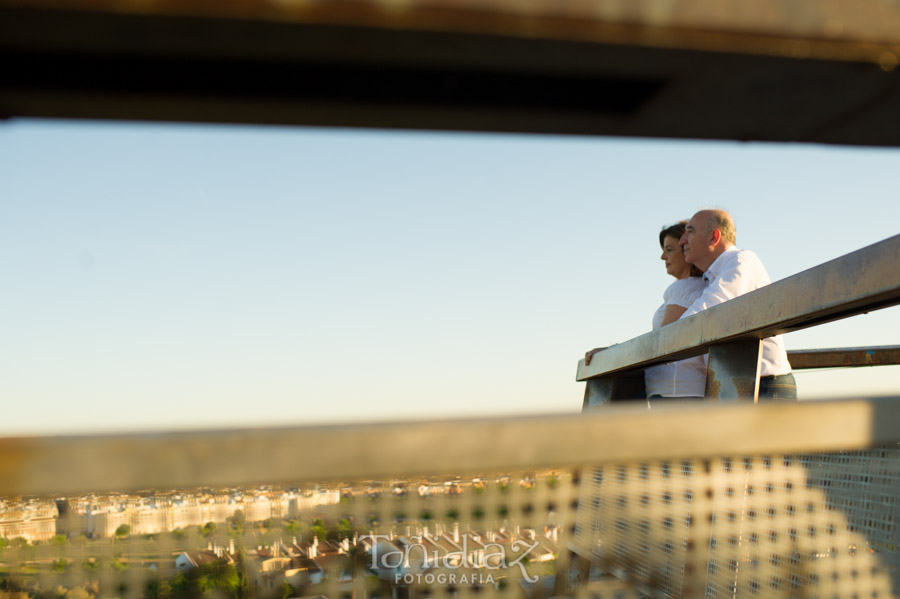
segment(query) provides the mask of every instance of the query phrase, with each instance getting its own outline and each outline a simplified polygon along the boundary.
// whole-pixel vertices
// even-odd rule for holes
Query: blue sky
[[[645,332],[669,279],[658,256],[658,229],[709,205],[729,209],[737,221],[739,246],[757,251],[775,280],[896,234],[900,220],[896,173],[900,171],[900,151],[816,146],[506,135],[14,120],[0,124],[0,276],[4,282],[1,346],[3,410],[0,435],[309,423],[579,411],[584,386],[574,381],[577,359],[590,347],[620,342]],[[894,308],[785,336],[789,349],[897,343],[900,312]],[[897,393],[898,368],[799,374],[802,397]]]

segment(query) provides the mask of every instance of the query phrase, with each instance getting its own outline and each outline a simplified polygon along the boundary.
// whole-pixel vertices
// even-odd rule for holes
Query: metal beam
[[[709,354],[705,397],[712,400],[742,400],[757,401],[759,392],[760,360],[762,352],[762,341],[758,339],[750,339],[741,341],[712,345],[709,349]]]
[[[371,127],[813,142],[900,146],[900,117],[894,108],[900,101],[900,8],[873,0],[798,0],[789,7],[774,0],[756,2],[751,15],[740,0],[705,0],[689,3],[649,0],[592,3],[570,0],[487,1],[463,4],[454,0],[280,1],[207,0],[0,0],[0,117],[30,116]]]
[[[594,355],[590,366],[585,367],[583,359],[579,361],[576,379],[580,381],[595,377],[706,353],[711,345],[744,340],[761,339],[860,314],[900,303],[900,234],[830,261],[651,332],[606,349]]]
[[[790,363],[793,370],[829,368],[844,368],[891,365],[900,365],[900,346],[873,346],[871,347],[814,349],[808,350],[791,350],[787,352]]]
[[[87,436],[0,438],[0,496],[32,494],[72,494],[118,490],[193,488],[201,486],[249,485],[525,470],[628,461],[857,449],[900,439],[900,398],[773,404],[721,404],[661,405],[648,412],[645,406],[617,405],[586,414],[378,424]]]

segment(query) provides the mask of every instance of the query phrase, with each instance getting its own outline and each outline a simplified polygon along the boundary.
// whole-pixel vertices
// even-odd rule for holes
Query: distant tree
[[[286,534],[296,536],[300,529],[300,523],[295,519],[291,519],[283,521],[282,527]]]
[[[171,583],[169,580],[164,577],[154,576],[147,581],[145,597],[148,599],[171,599],[173,595]]]
[[[94,595],[82,587],[75,587],[75,588],[67,590],[64,595],[65,599],[93,599]]]
[[[236,592],[240,585],[240,579],[234,566],[221,562],[212,562],[212,563],[201,565],[198,580],[198,586],[201,592],[205,593],[224,594],[230,597],[235,596]]]
[[[226,518],[226,522],[229,532],[233,534],[240,534],[243,532],[246,521],[245,513],[241,510],[236,510],[232,516]]]
[[[328,533],[324,520],[320,519],[316,519],[313,523],[311,527],[311,531],[314,536],[321,542],[326,541]]]
[[[67,570],[69,566],[69,561],[64,558],[60,558],[52,562],[52,567],[55,572],[63,572]]]
[[[281,595],[282,599],[286,599],[294,595],[295,592],[293,587],[288,582],[284,582],[282,586],[282,590]]]
[[[235,563],[234,567],[238,580],[234,595],[236,599],[249,599],[254,597],[251,587],[249,579],[246,574],[246,551],[242,546],[238,546],[236,550]]]
[[[10,542],[10,547],[17,552],[19,561],[31,561],[37,558],[37,547],[33,544],[29,544],[28,540],[23,537],[16,537]]]
[[[123,538],[129,536],[131,533],[131,526],[127,524],[122,524],[117,528],[115,532],[115,536],[119,538]]]
[[[200,528],[200,533],[205,537],[209,537],[213,535],[216,531],[217,527],[216,523],[212,522],[208,522]]]
[[[353,534],[354,530],[351,522],[349,518],[343,518],[338,522],[337,529],[339,539],[351,538]]]
[[[50,539],[50,544],[56,547],[65,547],[69,545],[69,539],[64,535],[60,535],[58,534]]]
[[[353,597],[362,597],[366,596],[365,588],[367,587],[366,580],[369,573],[369,555],[360,543],[351,546],[348,554],[353,580]]]
[[[246,516],[243,510],[236,510],[233,515],[234,520],[238,523],[243,526],[246,522]]]
[[[100,565],[99,561],[95,558],[91,557],[82,561],[82,567],[85,571],[92,572],[99,570]]]
[[[111,564],[114,569],[121,572],[125,570],[129,567],[128,563],[124,562],[121,558],[116,557],[112,559]]]
[[[196,570],[192,570],[189,574],[182,571],[177,572],[170,580],[170,585],[172,593],[174,597],[195,597],[200,595],[197,588],[196,583],[197,576],[195,575]]]

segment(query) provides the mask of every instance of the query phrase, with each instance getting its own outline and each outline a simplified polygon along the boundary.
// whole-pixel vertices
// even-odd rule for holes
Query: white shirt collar
[[[738,246],[731,246],[721,253],[703,274],[703,279],[708,283],[710,283],[716,279],[720,272],[727,258],[726,256],[731,253],[739,251]]]

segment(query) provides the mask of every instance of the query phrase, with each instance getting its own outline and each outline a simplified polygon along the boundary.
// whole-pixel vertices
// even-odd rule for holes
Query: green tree
[[[52,562],[52,567],[55,572],[65,572],[68,568],[70,564],[68,560],[64,558],[60,558]]]
[[[10,542],[10,547],[16,551],[18,561],[32,561],[36,559],[37,555],[37,547],[33,544],[29,544],[28,540],[23,537],[16,537]]]
[[[82,567],[85,571],[90,572],[94,572],[98,570],[100,566],[99,562],[96,558],[90,557],[82,560]]]
[[[93,599],[94,595],[82,587],[75,587],[75,588],[67,590],[64,595],[64,599]]]
[[[234,568],[238,579],[238,583],[235,592],[236,599],[249,599],[254,597],[250,584],[250,581],[246,574],[246,552],[243,546],[238,546],[236,549],[235,564]]]
[[[242,534],[246,523],[246,518],[244,512],[241,510],[236,510],[232,516],[226,518],[226,523],[230,534],[235,535]]]
[[[282,527],[285,533],[289,535],[296,536],[300,529],[300,523],[296,519],[284,520]]]
[[[354,530],[350,519],[345,517],[338,522],[337,527],[338,537],[341,539],[352,538]]]
[[[313,523],[311,527],[311,531],[314,536],[318,538],[321,543],[327,539],[328,531],[325,524],[324,520],[320,519],[316,519]]]
[[[127,524],[121,524],[116,530],[114,535],[118,538],[123,538],[129,536],[131,533],[131,526]]]
[[[212,522],[208,522],[200,528],[200,533],[205,537],[209,537],[213,535],[216,531],[217,527],[216,523]]]
[[[146,593],[145,596],[149,599],[171,599],[173,596],[173,592],[171,583],[167,578],[157,576],[149,579],[147,583]]]
[[[112,567],[117,571],[121,572],[125,570],[129,567],[128,563],[124,562],[121,557],[114,557],[111,561]]]
[[[198,585],[199,590],[204,593],[214,592],[218,591],[230,597],[234,597],[241,582],[236,570],[232,565],[218,561],[203,565],[199,568]]]
[[[366,596],[367,581],[369,570],[370,559],[368,554],[360,544],[351,546],[348,555],[351,565],[353,580],[353,597],[361,597]]]

